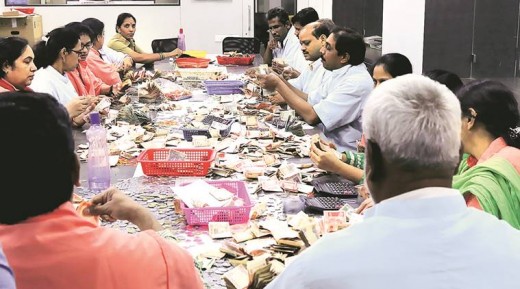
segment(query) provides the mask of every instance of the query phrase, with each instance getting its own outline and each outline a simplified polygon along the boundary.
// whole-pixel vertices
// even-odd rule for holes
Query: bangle
[[[160,60],[163,60],[164,59],[164,55],[161,51],[159,54],[160,58]]]

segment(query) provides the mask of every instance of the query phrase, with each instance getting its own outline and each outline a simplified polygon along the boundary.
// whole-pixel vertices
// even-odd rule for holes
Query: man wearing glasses
[[[272,38],[268,43],[268,45],[264,54],[264,63],[273,66],[274,70],[281,74],[281,70],[277,71],[277,67],[283,69],[283,67],[287,65],[299,71],[303,71],[307,67],[307,63],[303,55],[300,50],[300,44],[298,39],[295,35],[294,29],[289,20],[288,13],[282,8],[273,8],[268,11],[267,15],[269,28],[269,32]],[[278,64],[272,59],[281,59],[285,63]]]
[[[105,95],[109,96],[118,95],[120,90],[121,84],[120,82],[114,85],[109,85],[103,82],[102,80],[95,76],[89,68],[86,59],[92,46],[91,35],[93,34],[89,27],[79,22],[71,22],[65,26],[80,35],[81,48],[80,51],[73,51],[79,54],[79,64],[75,70],[66,73],[79,96],[90,96]]]

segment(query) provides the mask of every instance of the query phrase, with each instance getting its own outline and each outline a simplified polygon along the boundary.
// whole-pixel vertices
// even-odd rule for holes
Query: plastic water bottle
[[[184,33],[183,32],[183,28],[180,28],[179,30],[178,39],[178,43],[177,47],[181,50],[184,51],[186,50],[185,37]]]
[[[101,191],[107,189],[110,185],[110,170],[108,150],[106,135],[106,130],[101,124],[100,116],[98,112],[92,112],[90,115],[91,125],[86,133],[89,144],[88,163],[88,181],[89,189],[95,191]]]

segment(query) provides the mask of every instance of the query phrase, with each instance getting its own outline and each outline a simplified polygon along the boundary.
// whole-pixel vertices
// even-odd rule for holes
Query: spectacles
[[[78,56],[82,54],[82,52],[83,48],[79,50],[76,50],[70,49],[70,51],[76,53]]]
[[[85,45],[83,44],[81,44],[81,48],[80,50],[86,49],[89,50],[92,46],[93,44],[91,43],[89,43]]]

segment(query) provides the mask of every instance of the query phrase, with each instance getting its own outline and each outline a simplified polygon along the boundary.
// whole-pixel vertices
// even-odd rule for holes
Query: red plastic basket
[[[239,57],[221,56],[217,56],[217,60],[218,64],[223,65],[241,65],[243,66],[252,65],[256,56],[252,55],[250,56]]]
[[[210,222],[228,222],[231,224],[247,223],[249,220],[249,216],[252,206],[246,186],[243,181],[232,181],[228,180],[226,181],[207,181],[207,183],[215,187],[225,189],[233,193],[244,201],[244,206],[238,207],[216,207],[194,208],[188,208],[185,204],[180,202],[188,225],[206,225]]]
[[[178,58],[176,61],[178,67],[181,68],[207,68],[209,65],[210,59],[202,58]]]
[[[33,14],[35,9],[34,7],[15,7],[14,9],[26,14]]]
[[[138,160],[141,164],[142,168],[144,174],[150,176],[206,176],[213,161],[214,161],[216,153],[213,149],[180,149],[175,149],[175,150],[186,154],[188,159],[184,161],[172,161],[168,160],[171,149],[148,149],[144,151],[139,155]]]

